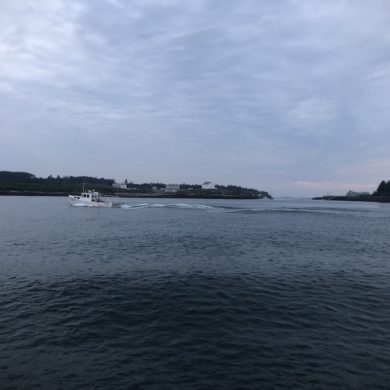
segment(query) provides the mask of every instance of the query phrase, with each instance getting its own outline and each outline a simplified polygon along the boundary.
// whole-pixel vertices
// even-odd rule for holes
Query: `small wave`
[[[343,214],[345,210],[339,209],[327,209],[321,208],[323,209],[311,208],[295,208],[282,207],[278,208],[253,208],[237,209],[229,211],[233,213],[254,214],[263,213],[298,214],[306,213],[307,214]]]
[[[369,383],[361,388],[388,389],[389,378],[388,367],[390,357],[388,349],[388,287],[379,280],[370,283],[367,279],[353,276],[341,278],[331,272],[320,275],[279,274],[273,277],[259,273],[211,274],[207,272],[191,272],[183,274],[146,271],[129,275],[119,274],[34,281],[19,279],[1,285],[0,305],[5,309],[0,321],[3,345],[0,350],[2,382],[1,388],[52,389],[54,383],[66,383],[66,389],[80,389],[92,382],[94,389],[121,388],[211,388],[218,389],[241,388],[286,388],[285,383],[293,383],[293,389],[319,388],[345,389],[345,372],[352,383]],[[82,370],[78,371],[78,362],[83,362]],[[67,352],[55,359],[59,351]],[[150,382],[157,386],[144,386]]]
[[[216,207],[208,205],[198,204],[176,203],[172,204],[165,204],[155,203],[151,204],[144,203],[140,204],[132,205],[128,204],[124,204],[120,207],[123,209],[130,209],[151,208],[160,208],[181,209],[188,209],[207,210],[211,210],[216,209]]]
[[[75,203],[71,205],[74,207],[95,207],[97,206],[87,204],[83,204],[79,203],[80,204]]]
[[[215,209],[215,207],[213,206],[198,204],[190,204],[182,203],[176,203],[178,204],[167,205],[172,208],[176,208],[195,209],[201,209],[208,210]]]
[[[149,207],[149,205],[145,203],[141,204],[134,205],[126,204],[122,204],[121,207],[123,209],[127,209],[144,208]]]

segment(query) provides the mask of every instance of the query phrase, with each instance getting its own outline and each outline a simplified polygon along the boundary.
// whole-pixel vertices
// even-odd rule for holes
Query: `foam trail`
[[[152,208],[167,208],[174,209],[172,208],[179,209],[187,209],[208,210],[212,210],[217,209],[216,207],[208,205],[196,204],[178,203],[170,204],[163,204],[157,203],[151,204],[143,203],[141,204],[132,205],[128,204],[123,204],[120,208],[127,209]]]
[[[126,209],[143,208],[147,208],[151,205],[144,203],[142,204],[133,205],[127,204],[122,204],[121,207],[122,209]]]

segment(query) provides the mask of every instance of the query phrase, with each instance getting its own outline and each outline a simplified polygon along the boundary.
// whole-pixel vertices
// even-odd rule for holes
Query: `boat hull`
[[[72,206],[77,206],[94,207],[115,208],[119,208],[121,207],[121,203],[112,202],[103,200],[96,201],[92,201],[88,199],[79,197],[80,196],[69,195],[68,197],[69,201]]]

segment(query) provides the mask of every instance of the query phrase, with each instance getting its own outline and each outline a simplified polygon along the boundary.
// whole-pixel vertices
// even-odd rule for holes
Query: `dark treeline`
[[[58,176],[54,177],[50,175],[46,178],[37,178],[34,180],[45,182],[50,182],[59,183],[61,182],[66,183],[70,183],[74,184],[79,183],[79,184],[84,183],[106,185],[111,186],[115,181],[112,179],[99,178],[95,177],[85,176],[64,176],[62,177]]]
[[[141,194],[149,194],[155,196],[162,195],[169,196],[165,189],[167,185],[163,183],[143,183],[139,184],[124,182],[126,188],[119,187],[122,185],[114,185],[116,180],[86,176],[59,176],[37,177],[33,174],[28,172],[20,172],[0,171],[0,194],[14,193],[18,194],[32,193],[49,194],[58,195],[72,193],[80,193],[83,189],[88,190],[94,189],[102,193],[111,194],[117,193],[138,195]],[[175,196],[193,197],[204,197],[209,198],[224,196],[224,197],[249,198],[272,198],[266,191],[259,191],[255,189],[232,185],[225,186],[221,185],[217,185],[212,189],[202,189],[202,186],[198,184],[181,184],[175,194]]]
[[[197,196],[201,194],[209,196],[218,195],[234,196],[257,197],[261,195],[266,197],[267,193],[264,191],[259,191],[255,189],[232,185],[225,186],[221,185],[216,185],[214,189],[202,189],[202,186],[198,184],[180,184],[179,187],[178,194],[186,195],[191,194]],[[140,192],[145,193],[152,193],[156,191],[164,191],[166,184],[162,183],[144,183],[140,184],[132,183],[127,183],[127,190],[130,192],[136,193]]]
[[[202,186],[197,184],[180,184],[180,189],[183,190],[201,190],[202,188]]]
[[[375,196],[386,196],[386,197],[390,196],[390,181],[385,182],[387,181],[382,180],[377,189],[372,195]]]
[[[37,177],[31,173],[25,172],[20,172],[0,171],[0,182],[5,183],[5,182],[12,183],[22,183],[26,182],[35,183],[74,183],[84,183],[107,185],[112,185],[115,181],[112,179],[99,178],[87,176],[64,176],[62,177],[58,175],[55,178],[51,175],[45,178],[41,177]]]
[[[143,183],[139,184],[135,183],[129,183],[127,184],[128,190],[132,191],[145,192],[151,192],[155,189],[160,190],[162,190],[166,185],[162,183],[155,183],[151,182],[153,183]]]
[[[35,175],[32,174],[27,172],[16,172],[4,171],[0,171],[0,182],[10,182],[8,183],[26,182],[35,179]]]
[[[235,197],[250,198],[268,198],[272,199],[271,195],[265,191],[260,191],[256,189],[243,187],[234,185],[226,185],[228,186],[220,185],[215,185],[215,189],[202,189],[202,185],[193,184],[191,185],[187,184],[183,184],[179,186],[181,192],[190,192],[196,196],[200,196],[201,194],[205,194],[210,197],[217,196]]]
[[[371,195],[367,193],[363,193],[351,196],[348,193],[346,196],[330,195],[312,198],[318,200],[325,200],[348,201],[354,201],[377,202],[381,202],[390,203],[390,181],[382,180],[378,186],[378,187]]]
[[[215,186],[217,190],[223,193],[240,196],[241,195],[253,195],[255,196],[262,192],[255,189],[238,186],[232,185],[225,186],[221,185],[217,185]]]
[[[72,193],[80,193],[85,185],[85,189],[94,189],[103,191],[106,193],[113,193],[114,191],[112,185],[114,181],[113,179],[109,179],[86,176],[67,176],[61,177],[58,175],[55,177],[51,175],[47,177],[38,177],[28,172],[20,172],[0,171],[0,191],[2,194],[13,193],[19,194],[30,193],[65,194]]]

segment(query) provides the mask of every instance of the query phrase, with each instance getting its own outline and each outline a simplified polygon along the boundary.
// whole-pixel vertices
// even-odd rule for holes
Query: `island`
[[[154,198],[189,198],[222,199],[272,199],[272,196],[266,191],[243,187],[235,185],[220,185],[209,182],[205,182],[202,184],[179,184],[147,183],[137,184],[126,180],[122,183],[116,183],[114,179],[110,179],[85,176],[58,176],[38,177],[28,172],[22,172],[0,171],[0,195],[43,196],[64,196],[80,194],[83,190],[95,190],[105,195],[121,197]]]
[[[390,181],[382,180],[375,191],[371,194],[367,192],[361,192],[349,191],[344,195],[327,195],[319,197],[314,197],[313,200],[321,200],[344,201],[354,201],[373,202],[390,203]]]

